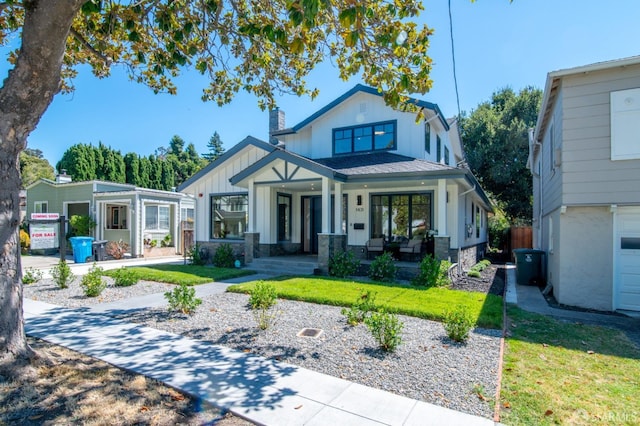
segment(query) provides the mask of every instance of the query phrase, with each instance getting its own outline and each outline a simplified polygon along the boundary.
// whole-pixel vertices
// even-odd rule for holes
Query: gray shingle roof
[[[316,162],[348,176],[396,173],[429,172],[456,170],[454,167],[429,161],[386,152],[375,152],[313,160]]]

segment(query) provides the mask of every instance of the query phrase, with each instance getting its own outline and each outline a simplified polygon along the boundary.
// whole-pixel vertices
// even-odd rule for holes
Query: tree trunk
[[[33,354],[27,344],[24,329],[19,235],[18,230],[20,222],[19,200],[20,180],[18,154],[26,147],[27,137],[36,126],[59,89],[61,68],[67,38],[73,20],[84,0],[24,0],[25,19],[22,31],[22,43],[15,66],[9,73],[0,91],[0,184],[0,243],[2,247],[0,254],[0,372],[16,362],[29,357]]]

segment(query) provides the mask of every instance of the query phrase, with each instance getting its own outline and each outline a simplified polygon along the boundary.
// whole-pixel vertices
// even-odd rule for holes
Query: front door
[[[302,198],[302,240],[303,252],[314,254],[318,254],[318,234],[322,232],[322,196],[306,196]],[[342,232],[346,234],[347,226],[348,198],[346,194],[343,197],[343,221],[340,225]],[[331,196],[331,232],[335,232],[336,227],[334,209],[334,196]]]
[[[322,196],[309,196],[302,198],[302,224],[303,222],[302,233],[303,251],[306,253],[318,254],[318,234],[322,232]]]

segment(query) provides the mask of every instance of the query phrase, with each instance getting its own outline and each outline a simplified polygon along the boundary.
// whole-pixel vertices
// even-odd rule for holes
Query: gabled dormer
[[[381,152],[390,152],[410,157],[446,164],[454,165],[463,157],[457,130],[452,128],[436,104],[411,98],[410,102],[422,108],[425,118],[422,122],[416,123],[416,113],[399,111],[391,108],[386,105],[382,96],[376,89],[361,85],[355,87],[291,128],[284,128],[284,114],[279,110],[273,115],[271,128],[280,128],[271,132],[272,143],[281,143],[288,150],[308,158],[316,159]]]

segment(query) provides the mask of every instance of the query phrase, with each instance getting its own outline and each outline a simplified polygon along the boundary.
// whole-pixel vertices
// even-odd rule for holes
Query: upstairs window
[[[396,121],[377,123],[338,129],[333,129],[333,151],[334,155],[396,149]]]
[[[450,156],[448,147],[445,146],[444,149],[444,162],[447,166],[448,165],[450,164],[450,160],[449,158]]]
[[[439,164],[442,160],[441,154],[442,152],[442,145],[441,140],[439,136],[437,136],[436,143],[437,141],[436,158],[436,159]]]
[[[425,136],[425,149],[426,153],[430,153],[431,147],[431,142],[430,144],[431,138],[431,130],[429,122],[425,122],[425,130],[424,128]]]

